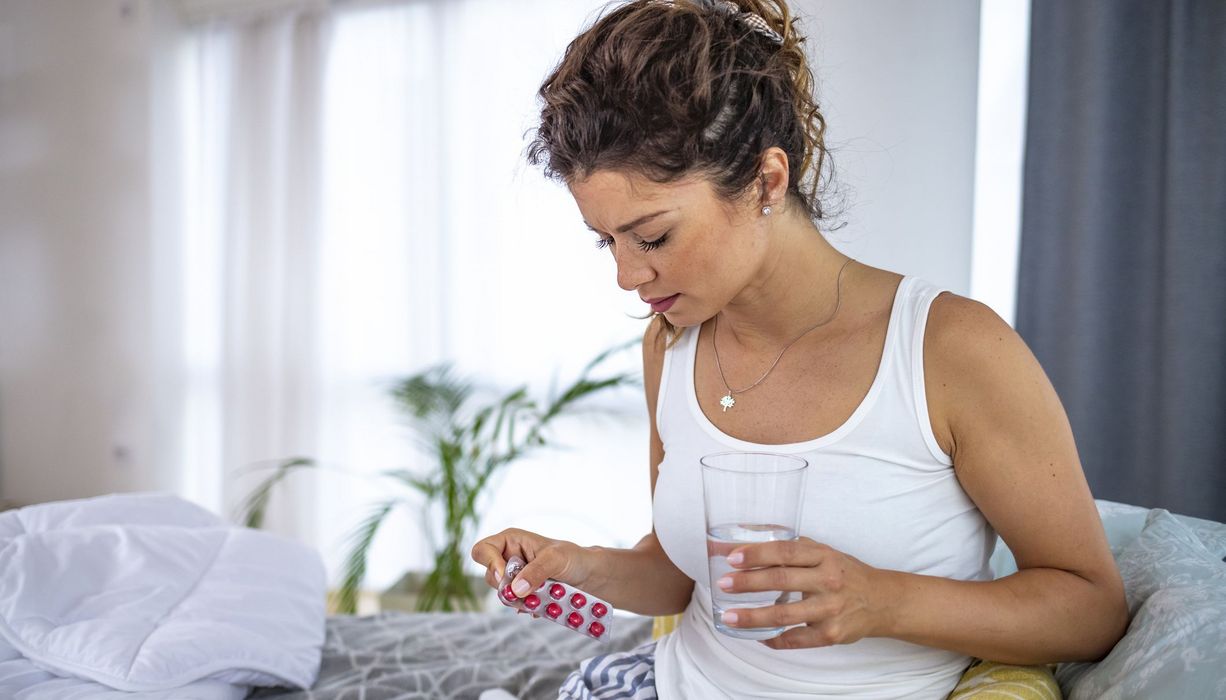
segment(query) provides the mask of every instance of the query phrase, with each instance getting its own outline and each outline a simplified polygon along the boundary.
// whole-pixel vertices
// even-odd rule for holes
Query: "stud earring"
[[[764,206],[761,211],[763,216],[768,216],[771,214],[772,210],[770,206]]]

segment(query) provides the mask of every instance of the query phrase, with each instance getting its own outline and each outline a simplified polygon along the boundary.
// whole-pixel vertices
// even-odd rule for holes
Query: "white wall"
[[[150,91],[154,40],[153,23],[147,3],[121,0],[6,0],[0,4],[0,494],[21,502],[84,496],[116,490],[169,487],[175,478],[155,468],[159,440],[153,353],[155,343],[153,271]]]
[[[805,16],[818,80],[818,98],[828,123],[828,143],[833,147],[839,182],[850,188],[845,228],[829,235],[832,243],[845,252],[872,265],[925,278],[961,294],[969,293],[976,113],[979,1],[914,2],[909,0],[810,0],[796,3],[798,14]]]
[[[166,38],[153,0],[3,0],[0,4],[0,496],[25,501],[51,500],[129,489],[178,489],[178,476],[158,467],[171,463],[171,410],[161,400],[165,379],[156,361],[177,330],[153,294],[154,277],[169,268],[154,263],[173,258],[163,203],[175,196],[153,163],[166,142],[167,115],[152,112],[151,95],[164,88],[156,57]],[[794,6],[806,19],[841,184],[851,186],[847,227],[831,236],[838,247],[872,264],[921,276],[965,294],[969,287],[975,130],[978,3],[973,0],[941,2],[798,0]],[[607,542],[629,542],[649,525],[646,486],[646,425],[641,416],[614,434],[641,494],[628,504],[606,503],[593,511],[590,535]],[[497,505],[490,511],[490,528],[515,519]]]

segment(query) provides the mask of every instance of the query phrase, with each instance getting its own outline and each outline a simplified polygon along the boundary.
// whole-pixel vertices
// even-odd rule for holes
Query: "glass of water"
[[[734,628],[726,626],[720,619],[724,611],[733,608],[759,608],[786,601],[788,591],[766,591],[731,593],[723,591],[715,582],[734,569],[725,558],[736,548],[743,544],[797,539],[808,461],[796,456],[765,452],[725,452],[701,457],[709,570],[714,625],[721,633],[737,638],[759,640],[775,637],[783,632],[784,627],[754,628]]]

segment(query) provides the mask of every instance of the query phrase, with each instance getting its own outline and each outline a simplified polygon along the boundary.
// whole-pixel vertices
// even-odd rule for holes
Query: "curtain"
[[[313,543],[323,551],[332,582],[337,580],[350,529],[394,487],[371,476],[384,469],[429,469],[428,457],[413,453],[407,431],[386,395],[391,381],[445,360],[485,385],[507,389],[524,384],[542,398],[552,381],[569,381],[597,352],[642,334],[641,302],[616,287],[613,261],[596,249],[568,193],[524,165],[525,132],[534,124],[537,85],[599,4],[552,0],[525,13],[525,5],[495,0],[302,7],[213,19],[193,29],[184,60],[188,206],[184,260],[185,346],[192,378],[186,403],[184,466],[195,499],[230,513],[275,460],[303,454],[336,471],[294,476],[273,498],[267,528]],[[628,420],[563,420],[553,438],[562,448],[517,461],[497,479],[482,506],[483,532],[518,526],[589,544],[629,546],[650,529],[646,423],[640,391],[605,397]],[[404,569],[430,563],[420,504],[408,496],[373,545],[367,583],[375,589],[391,584]],[[539,484],[561,478],[604,498],[553,502]],[[637,369],[638,353],[616,357],[610,369]]]
[[[326,13],[302,11],[255,19],[237,26],[207,28],[198,32],[188,64],[202,88],[191,97],[187,136],[195,154],[189,161],[190,216],[184,216],[187,241],[184,250],[186,317],[184,347],[189,372],[184,455],[192,496],[231,512],[259,475],[231,479],[217,466],[244,467],[293,454],[314,454],[318,447],[320,374],[318,306],[320,302],[322,111],[323,70],[332,24]],[[269,519],[279,527],[311,537],[315,518],[301,505],[309,499],[311,483],[299,480],[287,486],[295,496],[277,500]]]
[[[1226,4],[1213,0],[1063,2],[1059,0],[1035,0],[1032,7],[1032,31],[1018,300],[1018,328],[1050,376],[1067,409],[1090,484],[1095,496],[1222,520],[1226,515],[1226,262]]]

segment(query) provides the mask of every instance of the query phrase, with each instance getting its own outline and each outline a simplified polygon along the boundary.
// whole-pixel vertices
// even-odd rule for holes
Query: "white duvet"
[[[119,494],[100,498],[52,503],[0,513],[0,697],[34,700],[44,698],[196,698],[203,700],[242,698],[250,685],[311,686],[318,675],[325,622],[325,574],[320,556],[308,547],[269,533],[229,526],[212,513],[179,498],[160,494]]]

